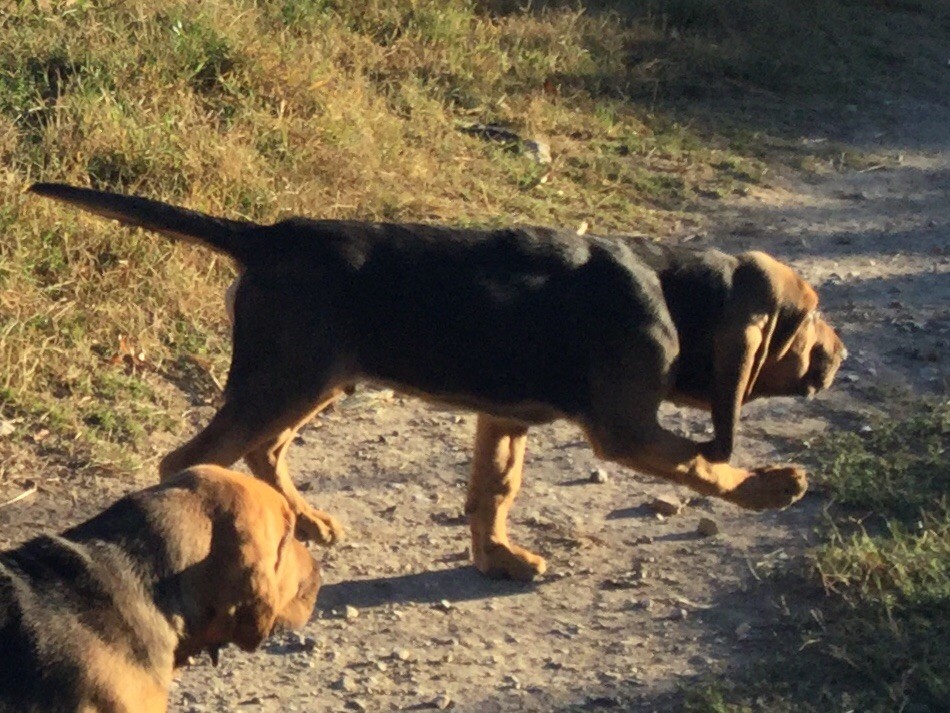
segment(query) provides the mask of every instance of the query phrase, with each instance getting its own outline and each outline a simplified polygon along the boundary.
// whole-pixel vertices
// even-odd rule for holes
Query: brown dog
[[[353,382],[366,379],[435,401],[479,411],[468,503],[475,564],[482,572],[528,579],[545,570],[543,559],[509,542],[505,522],[520,485],[528,426],[562,417],[580,424],[598,456],[752,509],[785,507],[799,498],[807,488],[805,472],[794,466],[741,469],[728,465],[741,406],[750,399],[773,395],[809,395],[830,384],[846,351],[836,334],[817,314],[817,294],[793,270],[761,252],[734,256],[531,228],[483,231],[430,226],[291,219],[269,226],[219,219],[149,200],[54,184],[36,184],[32,191],[126,223],[208,245],[237,259],[244,271],[233,293],[233,355],[223,406],[203,431],[163,459],[165,475],[198,462],[230,464],[243,456],[254,473],[284,493],[297,511],[302,534],[328,544],[341,535],[336,519],[307,505],[290,480],[285,455],[297,429]],[[661,428],[656,411],[664,399],[710,408],[716,432],[711,443],[696,443]]]
[[[254,650],[277,625],[299,627],[310,618],[320,581],[317,564],[294,535],[295,515],[281,494],[255,479],[214,466],[198,466],[158,486],[125,497],[94,518],[57,536],[41,536],[0,555],[0,713],[96,712],[101,713],[153,713],[165,711],[172,672],[192,655],[208,649],[216,661],[217,648],[232,642],[246,650]]]

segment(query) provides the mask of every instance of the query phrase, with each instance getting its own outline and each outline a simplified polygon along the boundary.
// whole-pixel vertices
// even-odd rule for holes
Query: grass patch
[[[89,463],[120,448],[146,458],[149,433],[181,421],[193,356],[223,375],[228,347],[221,293],[234,270],[208,251],[129,231],[21,194],[32,180],[64,181],[150,195],[202,210],[267,221],[293,213],[335,218],[441,221],[469,225],[533,223],[574,227],[586,222],[593,232],[665,233],[698,229],[704,201],[753,191],[767,182],[773,161],[814,172],[856,165],[863,161],[829,142],[812,147],[746,111],[781,92],[801,103],[854,101],[901,78],[901,91],[932,92],[930,66],[945,80],[943,35],[947,14],[942,3],[813,0],[799,4],[767,0],[530,3],[463,0],[233,0],[101,3],[52,1],[7,3],[0,13],[0,335],[0,418],[16,414],[51,432],[43,454],[86,448]],[[104,394],[87,375],[123,369],[111,361],[123,336],[157,366],[148,394],[125,381]],[[504,125],[524,138],[544,138],[553,150],[550,166],[459,129],[473,123]],[[726,117],[709,120],[708,99],[740,96]],[[144,410],[126,416],[114,404],[133,401]]]
[[[944,711],[950,702],[950,581],[950,472],[947,465],[950,448],[950,403],[915,403],[903,406],[861,435],[843,434],[828,437],[815,446],[816,465],[835,500],[825,530],[825,543],[811,553],[803,578],[789,577],[802,592],[800,619],[789,635],[786,647],[777,649],[746,677],[728,686],[715,684],[690,691],[686,709],[695,713],[739,713],[745,711]]]

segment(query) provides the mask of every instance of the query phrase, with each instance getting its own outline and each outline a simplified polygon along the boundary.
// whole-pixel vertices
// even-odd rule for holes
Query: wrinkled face
[[[777,358],[767,358],[750,397],[785,395],[811,397],[830,386],[842,362],[847,356],[847,349],[832,327],[825,322],[818,311],[814,310],[807,315],[792,338],[787,350]]]

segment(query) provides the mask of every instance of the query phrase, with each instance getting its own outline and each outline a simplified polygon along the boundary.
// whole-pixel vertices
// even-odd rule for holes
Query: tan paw
[[[546,571],[546,563],[543,558],[515,545],[508,545],[494,544],[474,554],[474,563],[477,569],[487,576],[494,578],[507,578],[519,581],[529,582]]]
[[[733,490],[723,497],[728,500],[744,508],[755,510],[780,509],[789,506],[801,498],[807,490],[807,475],[804,469],[798,466],[768,466],[754,470],[751,475]]]
[[[311,541],[321,545],[330,546],[342,540],[344,532],[342,526],[336,518],[322,511],[311,509],[306,512],[298,513],[296,527],[296,536],[305,541]]]

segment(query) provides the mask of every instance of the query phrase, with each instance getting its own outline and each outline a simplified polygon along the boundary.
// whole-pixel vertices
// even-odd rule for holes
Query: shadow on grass
[[[591,16],[609,15],[624,30],[622,47],[610,47],[623,61],[595,62],[588,74],[553,74],[549,81],[567,95],[582,90],[597,98],[626,100],[665,114],[708,136],[727,137],[736,153],[761,153],[764,147],[780,153],[803,153],[803,146],[783,143],[814,131],[836,140],[871,139],[883,131],[901,134],[901,117],[889,98],[950,107],[946,91],[945,49],[950,36],[950,6],[941,0],[808,0],[792,3],[775,0],[650,0],[636,3],[619,0],[482,0],[476,6],[485,14],[503,18],[529,11],[543,17],[546,13],[572,11]],[[608,54],[599,44],[601,37],[589,38],[591,57],[600,58]],[[944,141],[945,135],[935,127],[926,141]],[[771,144],[756,133],[764,131],[779,140]]]

